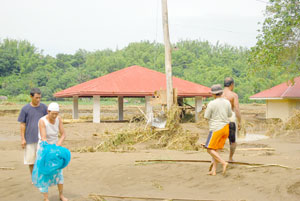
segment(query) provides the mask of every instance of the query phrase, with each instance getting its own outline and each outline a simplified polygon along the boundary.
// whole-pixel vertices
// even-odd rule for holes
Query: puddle
[[[260,140],[267,139],[270,137],[260,134],[247,134],[245,135],[247,136],[238,138],[238,142],[247,142]]]

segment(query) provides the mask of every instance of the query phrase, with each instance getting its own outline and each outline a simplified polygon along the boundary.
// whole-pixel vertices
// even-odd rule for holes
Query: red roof
[[[293,85],[290,81],[278,85],[264,91],[258,93],[250,97],[250,99],[277,99],[290,98],[299,99],[300,97],[300,77],[298,77],[294,79],[294,83]]]
[[[150,96],[154,94],[154,91],[162,89],[166,89],[166,78],[165,74],[152,70],[139,66],[131,66],[111,73],[95,79],[88,81],[66,89],[58,92],[53,95],[56,97],[61,97],[65,98],[74,96],[85,97],[96,95],[105,96],[120,96],[135,97]],[[205,86],[184,80],[179,78],[173,77],[173,88],[177,88],[178,96],[189,97],[198,96],[202,96],[206,97],[210,96],[210,88]]]

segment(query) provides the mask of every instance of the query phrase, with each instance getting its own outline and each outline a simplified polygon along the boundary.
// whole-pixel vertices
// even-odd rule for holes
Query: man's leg
[[[208,174],[209,175],[215,176],[216,174],[217,165],[217,161],[212,157],[212,159]]]
[[[235,153],[237,143],[236,145],[236,123],[234,122],[230,122],[229,125],[229,137],[230,147],[229,162],[233,162],[234,161],[233,158],[234,153]]]
[[[24,164],[29,166],[30,175],[32,178],[32,173],[34,168],[34,164],[36,159],[36,154],[37,148],[36,150],[37,143],[32,143],[34,144],[26,144],[24,152]],[[31,177],[30,179],[32,180]]]
[[[214,161],[221,163],[223,167],[223,174],[225,174],[228,163],[222,159],[217,151],[212,149],[207,149],[208,153],[216,160]]]
[[[63,192],[63,184],[58,184],[59,197],[61,201],[68,201],[68,199],[64,197]]]
[[[31,175],[31,181],[32,179],[32,174],[34,166],[34,164],[31,164],[30,163],[29,168]],[[31,183],[32,184],[33,184],[32,180]]]
[[[236,144],[237,146],[236,142],[232,142],[230,145],[230,151],[229,158],[229,162],[233,162],[234,160],[233,161],[233,156],[235,152],[236,148]]]
[[[213,159],[214,161],[213,157],[212,160],[210,164],[209,171],[211,171],[214,164],[214,163]]]

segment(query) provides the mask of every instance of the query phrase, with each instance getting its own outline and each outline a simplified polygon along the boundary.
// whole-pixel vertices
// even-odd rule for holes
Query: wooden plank
[[[0,167],[0,170],[15,170],[15,168],[13,167]]]
[[[172,73],[171,54],[171,46],[169,34],[168,19],[168,15],[167,0],[162,0],[162,20],[164,37],[165,51],[165,67],[166,79],[167,103],[167,109],[170,110],[172,106],[173,102],[173,86]]]
[[[232,161],[226,161],[231,164],[243,165],[259,167],[279,167],[289,169],[296,169],[296,170],[300,169],[300,168],[294,168],[278,164],[265,164],[257,163],[239,162],[235,161],[231,162]],[[143,163],[163,162],[175,162],[173,163],[180,162],[195,162],[200,163],[198,162],[207,163],[211,163],[211,160],[136,160],[135,162]]]
[[[206,162],[208,163],[209,162],[210,164],[211,160],[137,160],[134,162]]]
[[[176,105],[177,105],[178,92],[177,88],[173,88],[173,104]]]
[[[94,194],[94,193],[89,195],[90,198],[94,198],[98,200],[102,200],[104,198],[110,198],[125,199],[148,200],[157,200],[174,201],[234,201],[232,200],[216,200],[208,199],[210,200],[204,199],[196,199],[178,198],[170,198],[154,197],[150,197],[132,196],[124,196],[110,195]]]

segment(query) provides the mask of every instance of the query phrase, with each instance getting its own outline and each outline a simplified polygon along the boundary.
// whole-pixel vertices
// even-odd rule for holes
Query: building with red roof
[[[134,65],[111,73],[89,81],[85,82],[55,93],[54,96],[58,98],[73,98],[73,118],[78,119],[78,97],[93,97],[94,101],[94,106],[93,110],[94,116],[94,122],[100,122],[100,97],[118,97],[119,115],[119,120],[123,120],[123,97],[145,97],[146,101],[146,108],[149,107],[149,102],[155,91],[166,89],[166,78],[165,74],[143,67]],[[184,80],[179,78],[173,77],[173,88],[177,89],[178,97],[195,97],[196,103],[196,111],[200,112],[202,105],[202,98],[211,96],[210,93],[210,88],[205,86]]]
[[[292,115],[293,111],[296,109],[300,109],[300,77],[294,78],[294,82],[289,81],[278,85],[271,88],[258,93],[250,97],[250,99],[257,100],[266,100],[266,118],[279,118],[283,120],[285,120]]]

